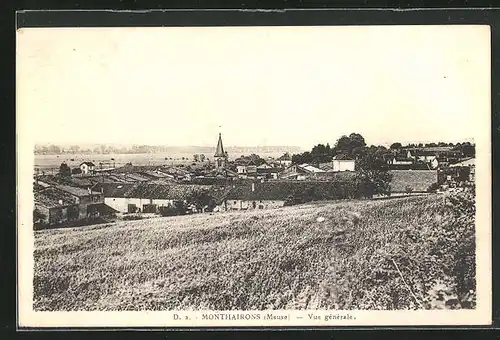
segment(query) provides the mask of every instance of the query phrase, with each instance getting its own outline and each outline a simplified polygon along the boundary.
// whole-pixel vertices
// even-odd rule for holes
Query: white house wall
[[[253,210],[266,209],[284,207],[284,200],[257,200],[253,201],[243,200],[227,200],[226,202],[227,206],[227,210]],[[255,208],[253,208],[253,202],[255,202]]]
[[[333,171],[354,171],[355,169],[355,162],[353,161],[348,161],[334,160],[333,163]]]
[[[104,201],[106,205],[110,206],[112,208],[120,212],[127,212],[127,200],[126,198],[118,197],[117,198],[111,197],[105,197]]]
[[[174,200],[166,199],[158,199],[136,198],[111,197],[105,197],[104,203],[112,208],[121,212],[128,212],[128,204],[134,204],[143,211],[143,206],[149,204],[155,204],[158,206],[167,206],[173,203]]]

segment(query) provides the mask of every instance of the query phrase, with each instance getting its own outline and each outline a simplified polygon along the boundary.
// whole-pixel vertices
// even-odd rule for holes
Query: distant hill
[[[91,153],[98,154],[124,154],[159,153],[182,154],[204,154],[209,155],[215,151],[215,146],[167,146],[145,145],[133,145],[131,146],[104,144],[70,145],[63,145],[48,144],[44,145],[35,145],[35,154],[87,154]],[[294,146],[228,146],[224,149],[230,154],[235,155],[246,155],[254,153],[283,153],[287,152],[292,153],[297,153],[302,151],[300,147]]]

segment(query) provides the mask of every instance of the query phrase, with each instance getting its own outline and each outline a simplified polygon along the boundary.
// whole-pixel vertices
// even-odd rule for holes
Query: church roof
[[[226,156],[224,150],[221,135],[221,133],[219,133],[219,137],[217,146],[216,151],[214,156],[217,157],[224,157]]]

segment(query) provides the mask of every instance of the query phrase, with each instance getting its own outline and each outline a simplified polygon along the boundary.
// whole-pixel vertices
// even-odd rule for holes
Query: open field
[[[474,238],[474,223],[459,224],[453,205],[441,195],[366,201],[320,202],[272,210],[240,212],[159,218],[80,228],[46,230],[35,232],[34,310],[147,310],[200,309],[223,310],[302,309],[411,309],[455,307],[472,308],[474,303],[462,293],[475,287],[475,280],[462,275],[474,262],[467,241]]]
[[[132,153],[128,154],[71,154],[49,155],[34,155],[34,167],[47,171],[52,170],[57,170],[62,162],[66,162],[71,168],[78,167],[83,161],[93,161],[98,168],[100,162],[113,165],[117,167],[122,166],[130,162],[134,165],[168,165],[189,164],[193,162],[193,153],[139,153],[137,154]],[[271,157],[280,157],[283,153],[277,152],[261,153],[260,154],[262,158]],[[228,158],[233,159],[239,157],[241,154],[233,154]],[[207,158],[213,161],[212,153],[206,154]],[[183,156],[186,160],[181,160]]]

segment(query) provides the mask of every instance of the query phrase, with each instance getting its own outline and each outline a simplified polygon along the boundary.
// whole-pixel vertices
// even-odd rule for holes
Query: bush
[[[187,208],[185,203],[183,202],[177,201],[172,204],[173,205],[159,207],[159,209],[158,210],[161,216],[169,216],[184,215],[186,214],[186,210]]]
[[[405,189],[405,193],[408,194],[409,194],[413,192],[413,188],[410,186],[406,186]]]
[[[375,194],[389,196],[391,192],[390,184],[393,176],[390,172],[382,170],[366,170],[360,169],[357,174],[355,180],[357,183],[358,188],[362,189],[366,196],[371,196]]]
[[[436,192],[439,188],[440,186],[437,182],[432,184],[427,188],[427,192],[431,193]]]
[[[123,215],[123,220],[141,220],[144,218],[140,215],[125,215],[124,217]]]

